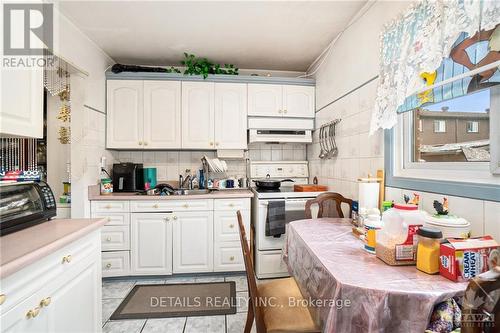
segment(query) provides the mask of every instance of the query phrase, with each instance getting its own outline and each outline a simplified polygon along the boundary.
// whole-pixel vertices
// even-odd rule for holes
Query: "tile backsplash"
[[[201,163],[201,158],[205,155],[209,158],[217,157],[214,151],[120,151],[114,154],[116,162],[126,162],[141,163],[146,167],[157,167],[157,180],[168,181],[178,180],[180,174],[185,174],[185,170],[188,169],[193,173],[202,168]],[[270,144],[258,143],[249,145],[248,158],[257,161],[270,161],[293,160],[302,161],[306,159],[306,144]],[[229,169],[228,176],[241,177],[247,175],[247,164],[245,160],[226,160]]]

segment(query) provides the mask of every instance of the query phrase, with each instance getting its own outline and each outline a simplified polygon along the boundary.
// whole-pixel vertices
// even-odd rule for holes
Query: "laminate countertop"
[[[100,193],[99,186],[95,185],[89,187],[89,194],[88,199],[92,201],[97,200],[169,200],[184,200],[207,199],[220,199],[243,198],[251,198],[255,195],[251,190],[247,189],[215,190],[207,194],[183,195],[173,195],[169,196],[165,195],[141,195],[131,192],[113,192],[112,194],[102,195]]]
[[[102,218],[96,218],[92,219],[55,219],[0,237],[0,278],[4,278],[14,273],[82,237],[101,227],[106,223],[106,219]]]

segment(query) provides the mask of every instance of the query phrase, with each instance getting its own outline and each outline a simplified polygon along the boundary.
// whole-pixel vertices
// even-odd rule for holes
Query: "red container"
[[[488,260],[491,252],[499,247],[498,243],[490,236],[465,239],[448,239],[449,243],[440,244],[440,265],[439,270],[441,275],[453,281],[458,282],[466,281],[480,274],[489,270]]]

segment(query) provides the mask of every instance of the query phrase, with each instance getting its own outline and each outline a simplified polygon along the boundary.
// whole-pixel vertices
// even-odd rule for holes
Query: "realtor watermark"
[[[208,297],[204,297],[194,296],[190,297],[170,296],[151,296],[149,306],[152,308],[173,308],[177,307],[194,308],[204,307],[213,308],[218,308],[235,306],[240,307],[249,305],[250,298],[246,297]],[[256,299],[252,299],[255,304],[264,307],[294,307],[335,308],[338,310],[351,307],[351,301],[348,299],[322,299],[304,298],[288,297],[283,304],[284,299],[272,297],[260,297]]]
[[[53,8],[53,4],[47,3],[3,3],[3,45],[2,66],[10,68],[23,68],[46,67],[51,66],[53,62],[52,57],[44,56],[47,50],[52,50],[54,42]]]

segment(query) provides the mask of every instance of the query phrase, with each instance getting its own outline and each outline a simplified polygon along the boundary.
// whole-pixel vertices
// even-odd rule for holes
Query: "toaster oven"
[[[2,236],[43,222],[47,221],[56,216],[56,202],[52,191],[46,183],[42,182],[10,182],[0,184],[0,235]]]

